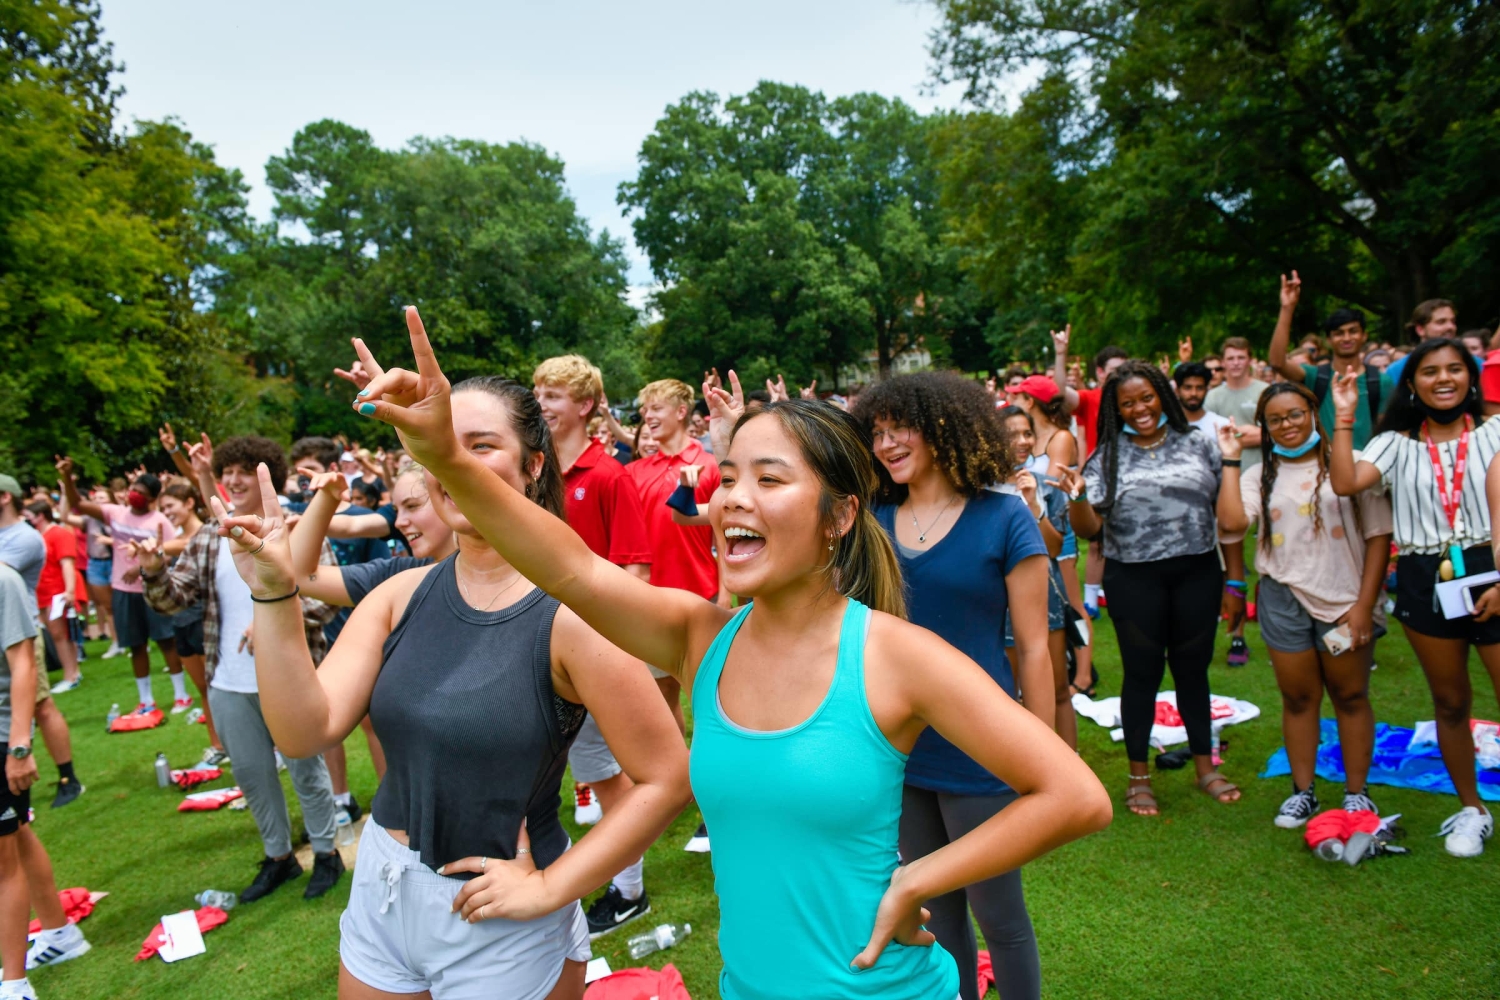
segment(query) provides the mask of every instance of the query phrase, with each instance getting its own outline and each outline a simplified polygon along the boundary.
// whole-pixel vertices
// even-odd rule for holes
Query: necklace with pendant
[[[925,543],[926,534],[932,530],[947,511],[959,499],[956,493],[939,512],[925,530],[920,527],[915,510],[915,504],[911,506],[911,516],[914,528],[918,530],[918,541],[920,545]]]
[[[1152,444],[1141,444],[1137,442],[1133,442],[1137,448],[1149,454],[1151,458],[1156,459],[1160,457],[1155,453],[1162,445],[1166,443],[1168,436],[1165,433],[1161,438]]]

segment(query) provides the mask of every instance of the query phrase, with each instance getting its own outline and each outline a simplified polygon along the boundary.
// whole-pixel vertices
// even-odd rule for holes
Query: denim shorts
[[[112,559],[101,559],[88,558],[85,576],[87,584],[95,586],[106,586],[111,585]]]

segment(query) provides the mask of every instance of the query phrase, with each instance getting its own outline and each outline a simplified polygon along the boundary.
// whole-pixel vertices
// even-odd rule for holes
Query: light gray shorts
[[[653,679],[659,679],[668,678],[672,676],[671,674],[654,666],[647,664],[649,670]]]
[[[568,758],[574,781],[583,783],[602,782],[617,776],[622,770],[605,741],[592,713],[588,713],[569,751]]]
[[[348,907],[340,919],[342,965],[359,981],[380,991],[407,995],[430,990],[433,1000],[476,1000],[503,997],[519,1000],[543,1000],[554,988],[567,959],[586,962],[592,957],[587,925],[581,906],[576,901],[544,917],[522,922],[496,918],[470,925],[451,911],[453,901],[465,883],[462,879],[440,876],[420,862],[420,855],[395,841],[387,832],[369,820],[361,837]]]
[[[1336,623],[1325,622],[1312,618],[1290,588],[1264,575],[1259,582],[1256,610],[1256,619],[1260,627],[1262,639],[1269,649],[1280,652],[1293,653],[1311,650],[1326,652],[1321,640],[1324,635],[1337,627]],[[1377,639],[1387,634],[1384,626],[1376,622],[1373,631],[1373,638]]]

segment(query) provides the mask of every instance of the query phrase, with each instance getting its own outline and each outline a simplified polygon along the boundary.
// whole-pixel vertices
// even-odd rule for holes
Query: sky
[[[365,129],[382,148],[398,148],[415,135],[535,142],[564,160],[570,193],[593,228],[626,239],[635,300],[652,279],[644,257],[629,241],[629,224],[615,203],[617,185],[635,175],[637,151],[667,105],[698,89],[726,96],[746,92],[762,79],[801,84],[833,96],[868,91],[903,99],[923,112],[958,104],[956,87],[929,93],[926,40],[937,19],[931,5],[895,0],[763,0],[755,5],[654,0],[650,2],[562,4],[433,0],[423,3],[260,0],[236,3],[175,0],[102,0],[104,31],[124,69],[123,119],[179,119],[198,139],[214,146],[219,163],[240,169],[251,186],[250,210],[264,220],[273,206],[263,175],[267,159],[284,151],[299,127],[329,117]]]

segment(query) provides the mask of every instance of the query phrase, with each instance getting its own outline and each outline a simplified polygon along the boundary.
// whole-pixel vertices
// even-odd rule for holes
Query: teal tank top
[[[879,904],[898,862],[898,832],[907,755],[896,750],[877,726],[864,691],[864,651],[870,612],[851,599],[844,614],[834,679],[821,705],[800,725],[777,731],[748,730],[727,719],[719,700],[719,680],[730,647],[753,605],[741,610],[718,634],[697,671],[692,698],[694,729],[690,756],[692,788],[713,840],[712,862],[720,905],[721,996],[726,1000],[951,1000],[959,991],[956,962],[941,946],[911,947],[891,942],[873,968],[858,972],[849,963],[867,944]]]

